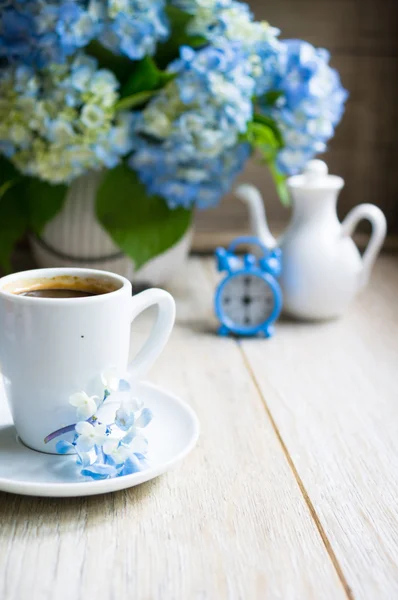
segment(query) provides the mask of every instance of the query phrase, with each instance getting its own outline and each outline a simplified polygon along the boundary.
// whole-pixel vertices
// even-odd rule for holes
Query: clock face
[[[249,329],[253,328],[266,322],[272,314],[275,304],[275,298],[272,288],[261,278],[255,275],[242,273],[227,280],[222,291],[221,304],[224,315],[236,326]]]

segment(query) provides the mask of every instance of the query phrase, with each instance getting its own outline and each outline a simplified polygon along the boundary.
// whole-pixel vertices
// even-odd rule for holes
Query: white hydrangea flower
[[[24,174],[40,178],[53,184],[68,183],[91,169],[114,168],[132,148],[131,134],[132,114],[127,112],[116,112],[119,84],[113,73],[105,69],[98,69],[96,60],[79,52],[71,61],[61,65],[53,64],[37,72],[31,67],[9,66],[0,70],[0,151]]]
[[[99,398],[96,396],[88,396],[87,392],[82,391],[74,394],[70,397],[69,402],[72,406],[76,407],[77,411],[77,420],[84,420],[88,419],[94,415],[97,409]]]
[[[76,424],[75,430],[78,435],[76,442],[76,449],[80,452],[89,452],[95,446],[102,446],[107,441],[106,425],[102,424],[93,425],[85,421],[83,421]]]
[[[121,464],[126,460],[133,454],[133,450],[129,446],[121,445],[118,439],[112,439],[108,438],[103,446],[103,450],[105,454],[112,457],[116,464]]]
[[[132,441],[127,444],[120,443],[120,439],[110,438],[108,437],[103,446],[103,450],[105,454],[112,457],[116,464],[122,463],[134,454],[138,453],[144,455],[146,454],[148,447],[148,443],[145,437],[141,435],[136,435]]]
[[[82,108],[81,114],[81,121],[87,128],[91,129],[95,129],[99,128],[103,126],[105,121],[105,114],[103,110],[99,106],[93,105],[87,105]]]
[[[119,390],[119,386],[121,378],[119,371],[115,367],[111,367],[103,372],[101,375],[101,379],[102,383],[107,390],[111,392],[115,392]]]

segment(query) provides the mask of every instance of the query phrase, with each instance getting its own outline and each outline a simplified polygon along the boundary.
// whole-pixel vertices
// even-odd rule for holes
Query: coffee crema
[[[39,298],[57,298],[61,299],[70,298],[77,298],[90,297],[103,294],[108,292],[94,292],[84,291],[73,289],[58,289],[43,289],[27,291],[23,291],[16,294],[17,295]]]
[[[27,297],[40,298],[63,299],[84,298],[102,295],[116,291],[122,286],[109,279],[87,277],[89,278],[68,275],[47,278],[27,279],[13,282],[3,289],[15,295]]]

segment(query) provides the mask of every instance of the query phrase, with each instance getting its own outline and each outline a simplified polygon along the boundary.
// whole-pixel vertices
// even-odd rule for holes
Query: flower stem
[[[53,440],[54,439],[64,434],[69,433],[75,430],[76,424],[75,422],[74,424],[66,426],[50,434],[44,439],[44,443],[46,444]],[[91,416],[87,421],[88,423],[93,424],[98,420],[96,416]]]
[[[57,437],[58,437],[64,434],[74,431],[75,429],[76,424],[71,424],[73,425],[66,426],[50,434],[44,439],[44,443],[46,444],[48,443]]]

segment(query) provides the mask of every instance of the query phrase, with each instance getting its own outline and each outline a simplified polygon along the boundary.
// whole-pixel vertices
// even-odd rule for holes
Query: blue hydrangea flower
[[[232,0],[196,0],[172,0],[175,5],[193,15],[188,27],[188,32],[193,35],[206,37],[212,44],[219,45],[228,42],[239,43],[251,67],[251,73],[256,82],[255,95],[260,96],[269,90],[273,82],[278,62],[278,54],[280,50],[280,44],[278,40],[279,30],[270,26],[266,21],[256,22],[248,4]]]
[[[328,140],[333,136],[335,128],[341,119],[344,111],[344,104],[348,96],[347,91],[342,87],[338,73],[328,65],[330,55],[326,50],[314,48],[311,44],[300,40],[288,40],[282,43],[282,50],[279,56],[279,64],[272,88],[282,94],[274,106],[263,106],[264,113],[273,118],[279,127],[284,138],[285,146],[278,155],[277,164],[281,172],[288,175],[300,172],[308,161],[317,153],[325,151]]]
[[[172,209],[178,206],[190,207],[195,204],[201,208],[215,205],[229,188],[248,157],[250,150],[248,146],[240,143],[240,135],[246,131],[247,124],[252,118],[252,100],[254,81],[250,74],[250,68],[238,45],[225,44],[221,47],[210,46],[198,51],[185,47],[181,48],[180,59],[171,64],[170,71],[176,72],[176,78],[140,113],[135,114],[134,133],[134,152],[129,164],[138,174],[150,194],[162,195]]]
[[[8,62],[43,67],[53,63],[61,63],[78,49],[83,47],[99,34],[102,26],[97,9],[97,0],[69,0],[48,2],[44,0],[11,0],[2,7],[0,14],[0,57],[5,58]]]
[[[194,17],[201,18],[206,17],[206,23],[208,23],[210,18],[216,19],[220,10],[231,5],[233,0],[170,0],[170,3],[185,12],[194,16]],[[199,34],[203,34],[204,29],[202,28]]]
[[[124,54],[133,60],[137,60],[154,53],[158,42],[166,39],[170,33],[165,12],[165,0],[153,0],[149,1],[137,0],[65,0],[48,2],[44,0],[9,0],[2,9],[0,16],[0,57],[6,58],[9,62],[44,67],[52,63],[62,63],[69,56],[96,38],[105,46],[116,54]]]
[[[116,424],[121,430],[126,431],[133,427],[135,420],[135,405],[131,402],[123,403],[117,411],[115,421]]]
[[[118,99],[118,83],[113,73],[104,69],[98,69],[96,60],[79,53],[71,63],[51,66],[40,71],[24,66],[11,66],[0,71],[0,152],[9,158],[22,173],[53,183],[67,183],[91,169],[112,168],[132,149],[131,131],[133,115],[127,112],[115,113],[115,104]]]
[[[144,430],[150,423],[153,417],[152,413],[148,408],[144,408],[141,400],[131,397],[131,388],[126,379],[116,376],[115,370],[111,369],[101,376],[103,387],[101,399],[88,396],[84,391],[70,396],[70,404],[76,408],[78,422],[72,425],[66,426],[48,435],[44,441],[47,443],[57,438],[61,438],[56,444],[56,449],[59,454],[75,454],[78,467],[82,476],[97,480],[112,478],[131,474],[141,471],[147,467],[148,441],[144,434]],[[113,419],[110,423],[101,423],[100,419],[107,416]],[[113,405],[119,404],[119,408],[115,412],[107,410]],[[61,439],[63,435],[72,435],[72,441]],[[78,420],[83,416],[91,415],[85,420]],[[110,404],[103,413],[104,403]],[[95,414],[91,413],[95,408]]]
[[[103,30],[99,38],[103,45],[116,54],[123,54],[134,60],[141,59],[147,55],[153,55],[156,49],[157,43],[166,39],[169,33],[168,24],[165,13],[165,0],[109,0],[102,5],[101,15]]]

